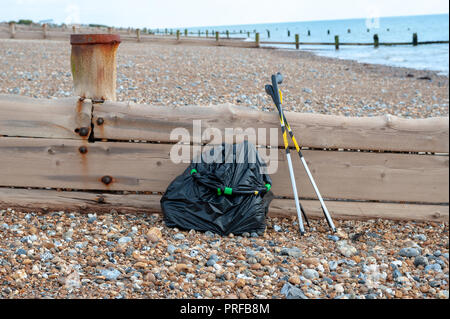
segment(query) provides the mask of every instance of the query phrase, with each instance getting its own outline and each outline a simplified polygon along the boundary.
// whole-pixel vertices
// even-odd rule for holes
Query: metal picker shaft
[[[286,153],[286,157],[288,162],[288,167],[290,175],[291,183],[293,191],[293,195],[295,200],[296,209],[298,217],[300,234],[301,232],[302,236],[305,232],[302,216],[302,212],[304,215],[304,212],[300,204],[298,197],[298,193],[296,185],[295,177],[293,169],[291,157],[287,137],[287,133],[285,123],[283,118],[283,114],[279,106],[280,100],[275,99],[275,103],[279,112],[279,117],[282,133]],[[271,77],[274,78],[274,76]],[[305,217],[306,219],[306,214]]]
[[[299,146],[291,129],[286,119],[282,110],[281,110],[283,117],[285,123],[292,140],[293,140],[294,144],[299,155],[301,161],[309,178],[310,181],[317,196],[321,205],[322,210],[329,226],[332,230],[335,233],[336,229],[331,217],[325,204],[317,186],[314,179],[304,158]]]
[[[291,138],[294,144],[299,155],[301,161],[306,171],[310,181],[319,200],[323,212],[328,224],[334,233],[336,229],[326,206],[316,184],[307,164],[302,154],[299,146],[291,129],[282,109],[282,97],[281,92],[278,88],[278,84],[282,82],[282,76],[279,72],[277,75],[272,75],[272,85],[270,88],[266,87],[266,91],[271,95],[278,110],[280,117],[288,131]],[[285,143],[287,143],[287,137]]]

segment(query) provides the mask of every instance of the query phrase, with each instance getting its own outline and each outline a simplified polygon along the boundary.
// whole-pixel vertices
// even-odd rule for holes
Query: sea
[[[258,24],[200,27],[188,28],[193,33],[209,31],[211,36],[213,31],[230,32],[230,37],[244,38],[244,41],[254,41],[256,32],[260,33],[260,41],[272,41],[295,42],[295,34],[299,34],[300,42],[334,42],[335,35],[339,35],[339,41],[349,43],[373,43],[373,35],[378,34],[379,42],[412,42],[413,33],[417,33],[419,41],[449,41],[449,14],[439,14],[437,15],[427,15],[392,17],[373,17],[365,19],[330,20]],[[410,45],[382,46],[375,48],[371,46],[340,46],[339,50],[335,50],[334,45],[301,45],[300,50],[312,52],[318,55],[335,58],[355,60],[359,62],[404,67],[416,69],[437,71],[441,75],[449,76],[449,43],[445,44],[429,44],[414,46]],[[287,50],[295,50],[295,45],[270,45]],[[247,32],[251,32],[249,38]],[[226,37],[222,33],[220,37]]]

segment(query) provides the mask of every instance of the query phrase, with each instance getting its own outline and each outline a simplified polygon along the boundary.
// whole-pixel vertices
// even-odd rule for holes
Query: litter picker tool
[[[301,161],[305,169],[309,179],[319,200],[323,212],[327,222],[334,233],[336,230],[335,226],[312,175],[306,162],[299,146],[283,112],[282,105],[282,95],[281,90],[278,89],[278,84],[282,83],[283,79],[282,74],[278,73],[271,76],[272,85],[266,85],[265,88],[266,92],[271,96],[278,110],[281,127],[286,154],[292,186],[296,205],[297,213],[299,220],[300,233],[304,235],[304,230],[303,223],[300,212],[306,217],[302,207],[299,202],[295,180],[287,137],[287,131],[289,134],[299,155]]]

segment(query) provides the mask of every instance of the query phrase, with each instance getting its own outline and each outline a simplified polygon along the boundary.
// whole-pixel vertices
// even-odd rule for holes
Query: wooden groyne
[[[187,144],[192,155],[195,142],[193,123],[201,119],[203,129],[220,133],[221,139],[214,139],[214,143],[221,143],[229,128],[233,128],[235,143],[247,139],[257,145],[261,156],[268,162],[274,158],[266,152],[270,148],[276,156],[277,170],[271,174],[275,199],[270,207],[269,214],[285,216],[296,214],[290,182],[288,167],[284,154],[276,112],[265,112],[232,105],[201,106],[195,105],[176,107],[117,102],[114,93],[116,61],[113,57],[119,38],[112,34],[105,34],[94,42],[89,42],[89,35],[72,35],[72,52],[71,67],[73,71],[76,96],[63,99],[40,99],[11,95],[0,95],[0,199],[0,206],[47,211],[57,209],[67,210],[108,212],[113,208],[119,211],[161,212],[159,201],[170,182],[185,170],[188,164],[174,162],[170,155],[176,142],[171,135],[174,129],[180,129],[188,135]],[[301,131],[303,151],[333,217],[345,219],[389,218],[393,219],[447,221],[449,217],[449,125],[448,118],[404,119],[389,115],[377,117],[352,117],[286,112],[293,131]],[[294,165],[295,176],[306,209],[314,216],[321,216],[320,205],[301,165]],[[93,63],[109,72],[100,72],[85,66]],[[267,134],[258,134],[260,130],[277,133],[275,139]],[[108,82],[101,78],[100,74],[109,74]],[[92,48],[77,48],[93,44]]]
[[[372,46],[376,48],[380,46],[412,46],[436,44],[448,44],[449,40],[423,41],[419,41],[419,35],[413,32],[411,42],[380,42],[379,35],[374,33],[373,42],[339,42],[339,35],[335,35],[335,42],[314,42],[300,41],[299,33],[294,35],[295,41],[261,41],[260,33],[253,30],[252,32],[243,30],[231,32],[227,30],[221,32],[217,31],[194,32],[184,29],[183,32],[179,30],[164,30],[130,29],[118,29],[114,28],[114,32],[120,34],[122,41],[163,43],[168,44],[180,44],[214,46],[226,46],[252,48],[267,47],[278,45],[291,46],[297,50],[304,46],[334,46],[337,51],[340,46]],[[68,40],[71,34],[78,33],[112,33],[113,28],[109,27],[92,27],[72,26],[72,28],[64,27],[50,27],[46,24],[42,26],[19,26],[14,23],[2,23],[0,26],[0,38],[31,39]],[[270,39],[270,31],[266,30],[268,37]],[[249,41],[251,34],[253,34],[253,40]],[[239,35],[235,37],[230,37],[230,35]]]

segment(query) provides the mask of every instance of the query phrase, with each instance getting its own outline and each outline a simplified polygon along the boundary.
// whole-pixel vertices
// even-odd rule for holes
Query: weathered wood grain
[[[66,212],[75,211],[89,213],[95,212],[100,213],[109,213],[113,209],[121,213],[161,213],[160,201],[161,195],[126,194],[128,195],[104,193],[74,192],[67,191],[14,189],[0,188],[0,207],[38,211],[62,210]],[[359,220],[381,218],[399,220],[430,221],[449,222],[449,207],[437,205],[395,204],[384,203],[350,202],[328,201],[327,205],[333,219],[355,219]],[[296,216],[295,206],[292,199],[274,199],[269,208],[269,216]],[[308,200],[302,200],[301,202],[309,218],[323,218],[318,201]]]
[[[104,139],[125,140],[142,140],[168,142],[172,141],[170,136],[173,129],[182,128],[187,130],[193,141],[193,120],[201,120],[202,130],[219,130],[223,137],[226,128],[241,128],[246,129],[250,139],[256,138],[255,142],[261,145],[282,145],[278,116],[276,112],[265,112],[229,105],[205,106],[183,106],[179,107],[147,105],[119,102],[107,102],[94,105],[93,119],[95,126],[95,137]],[[404,119],[393,116],[385,116],[364,118],[285,112],[289,123],[301,146],[315,148],[374,150],[409,152],[429,152],[448,153],[449,147],[449,123],[448,118]],[[258,138],[258,129],[266,129],[266,135]],[[270,129],[278,130],[274,133],[274,140],[270,140]],[[102,125],[97,125],[96,120],[101,117],[104,121]]]
[[[172,145],[164,144],[141,143],[103,142],[90,143],[74,140],[5,138],[0,138],[0,186],[68,188],[86,190],[118,190],[163,192],[174,178],[184,171],[190,159],[189,154],[185,152],[183,156],[186,163],[175,164],[170,157]],[[310,151],[303,152],[318,186],[324,198],[335,199],[372,200],[402,202],[447,203],[449,187],[448,178],[448,156],[418,155],[382,153],[324,151]],[[274,193],[279,196],[293,197],[284,150],[272,149],[277,160],[270,163],[269,169],[277,168],[276,173],[272,174]],[[317,198],[298,157],[294,153],[293,160],[300,198]],[[100,181],[103,176],[111,176],[112,182],[107,186]],[[80,146],[86,147],[87,154],[80,153]],[[263,158],[268,158],[263,152],[265,148],[259,150]]]
[[[0,135],[8,136],[35,137],[77,139],[87,139],[91,128],[91,116],[92,104],[90,100],[79,101],[76,97],[60,99],[38,99],[27,97],[11,95],[0,95]],[[76,128],[86,127],[88,130],[88,135],[83,137],[74,131]]]

